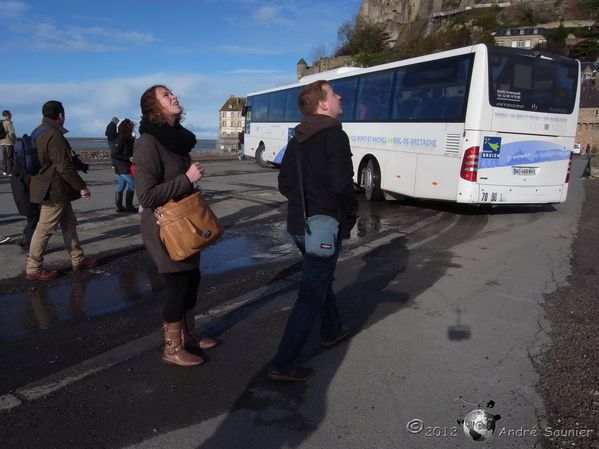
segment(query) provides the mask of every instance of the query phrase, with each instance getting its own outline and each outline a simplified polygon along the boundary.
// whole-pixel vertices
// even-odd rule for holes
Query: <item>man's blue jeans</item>
[[[268,368],[277,372],[287,372],[293,369],[304,345],[308,338],[317,315],[320,314],[321,322],[321,341],[332,341],[338,336],[342,326],[337,309],[335,297],[332,287],[338,257],[341,246],[341,239],[338,239],[335,252],[330,258],[319,258],[305,254],[304,235],[292,235],[293,240],[300,250],[303,257],[303,273],[301,283],[296,302],[288,319],[282,340],[276,353]]]

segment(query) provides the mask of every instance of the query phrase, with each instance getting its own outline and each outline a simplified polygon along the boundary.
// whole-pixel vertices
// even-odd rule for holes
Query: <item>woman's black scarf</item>
[[[187,155],[196,144],[196,138],[194,134],[178,123],[173,126],[166,124],[160,125],[156,125],[146,120],[141,120],[139,130],[140,134],[148,133],[154,137],[165,147],[172,152],[181,155]]]

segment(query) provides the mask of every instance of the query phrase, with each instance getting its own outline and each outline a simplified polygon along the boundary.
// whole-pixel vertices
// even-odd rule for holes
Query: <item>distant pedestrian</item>
[[[34,280],[49,280],[58,277],[58,272],[46,270],[43,265],[44,255],[49,240],[59,225],[61,229],[65,246],[70,256],[72,267],[74,271],[97,266],[97,260],[85,256],[79,241],[76,228],[77,221],[70,202],[79,198],[90,198],[91,194],[85,183],[78,173],[73,162],[72,150],[64,134],[68,132],[63,126],[65,121],[65,109],[60,101],[51,100],[44,104],[42,110],[43,118],[41,123],[50,127],[36,136],[36,144],[41,168],[37,174],[32,175],[30,185],[30,201],[41,205],[39,222],[33,234],[26,266],[26,278]]]
[[[118,117],[113,117],[106,127],[105,133],[110,151],[112,152],[114,148],[114,143],[117,136],[117,125],[119,121]]]
[[[590,146],[590,144],[587,144],[586,150],[587,160],[585,167],[581,176],[581,178],[589,178],[591,175],[591,166],[592,154]]]
[[[196,305],[201,276],[199,267],[200,255],[196,254],[181,261],[173,261],[159,237],[160,230],[153,212],[156,208],[165,204],[172,199],[180,199],[194,192],[194,184],[202,178],[204,169],[200,163],[191,163],[190,152],[196,144],[196,135],[181,125],[183,110],[174,94],[163,85],[155,85],[146,90],[140,100],[142,116],[139,128],[141,136],[136,143],[133,157],[138,201],[144,208],[141,220],[141,228],[144,245],[163,277],[165,286],[165,302],[163,307],[164,347],[162,358],[165,362],[181,366],[195,366],[205,362],[200,351],[217,346],[217,341],[196,335],[194,309]],[[191,348],[200,354],[190,352],[185,348]]]
[[[117,183],[115,197],[116,212],[135,212],[138,210],[133,207],[133,199],[135,192],[135,183],[131,172],[133,151],[135,140],[133,132],[134,125],[132,121],[128,119],[124,119],[119,125],[117,135],[111,155],[112,164],[117,176]],[[123,194],[126,188],[125,195],[125,207],[123,207]]]
[[[239,160],[243,160],[245,159],[244,150],[244,130],[242,129],[238,134],[238,142],[240,154],[239,155]]]
[[[3,176],[11,176],[14,157],[14,147],[16,140],[16,136],[10,111],[4,110],[2,113],[2,120],[1,125],[4,131],[5,137],[0,140],[0,145],[2,149],[3,165]]]
[[[302,278],[297,298],[289,317],[278,350],[268,366],[267,374],[270,379],[278,381],[304,381],[312,376],[312,369],[298,365],[298,358],[319,313],[321,322],[320,331],[322,348],[331,348],[349,335],[349,329],[342,324],[338,314],[335,296],[332,285],[342,238],[347,238],[356,221],[358,203],[353,184],[353,172],[349,139],[337,118],[342,114],[341,99],[326,81],[317,81],[304,87],[299,97],[298,106],[303,115],[302,122],[295,128],[296,133],[289,143],[282,161],[278,179],[279,191],[288,199],[287,228],[302,255]],[[319,257],[305,253],[305,209],[308,217],[314,215],[326,215],[337,219],[339,227],[334,254],[328,257]],[[302,184],[305,195],[301,193]]]

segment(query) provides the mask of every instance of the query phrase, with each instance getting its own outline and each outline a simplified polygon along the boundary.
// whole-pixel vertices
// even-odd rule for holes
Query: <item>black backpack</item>
[[[4,126],[4,121],[3,119],[0,123],[0,139],[2,139],[6,138],[7,134],[6,130]]]
[[[36,142],[36,137],[41,133],[52,128],[49,126],[45,125],[41,125],[32,132],[31,136],[24,134],[21,138],[17,140],[14,146],[14,150],[15,164],[27,174],[37,174],[41,167],[37,151]]]

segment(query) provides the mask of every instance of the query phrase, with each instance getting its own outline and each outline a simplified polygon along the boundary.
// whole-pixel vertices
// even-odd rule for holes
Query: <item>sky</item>
[[[244,97],[250,92],[297,82],[296,66],[301,57],[311,65],[314,56],[331,56],[337,45],[337,31],[342,23],[354,19],[359,10],[360,0],[73,0],[0,0],[3,30],[0,46],[0,110],[10,109],[17,135],[28,134],[41,122],[41,107],[46,100],[59,100],[64,104],[68,137],[103,137],[106,125],[113,116],[140,121],[139,100],[143,92],[153,84],[165,84],[176,94],[185,111],[184,126],[194,132],[199,139],[216,139],[218,132],[218,111],[230,95]]]

